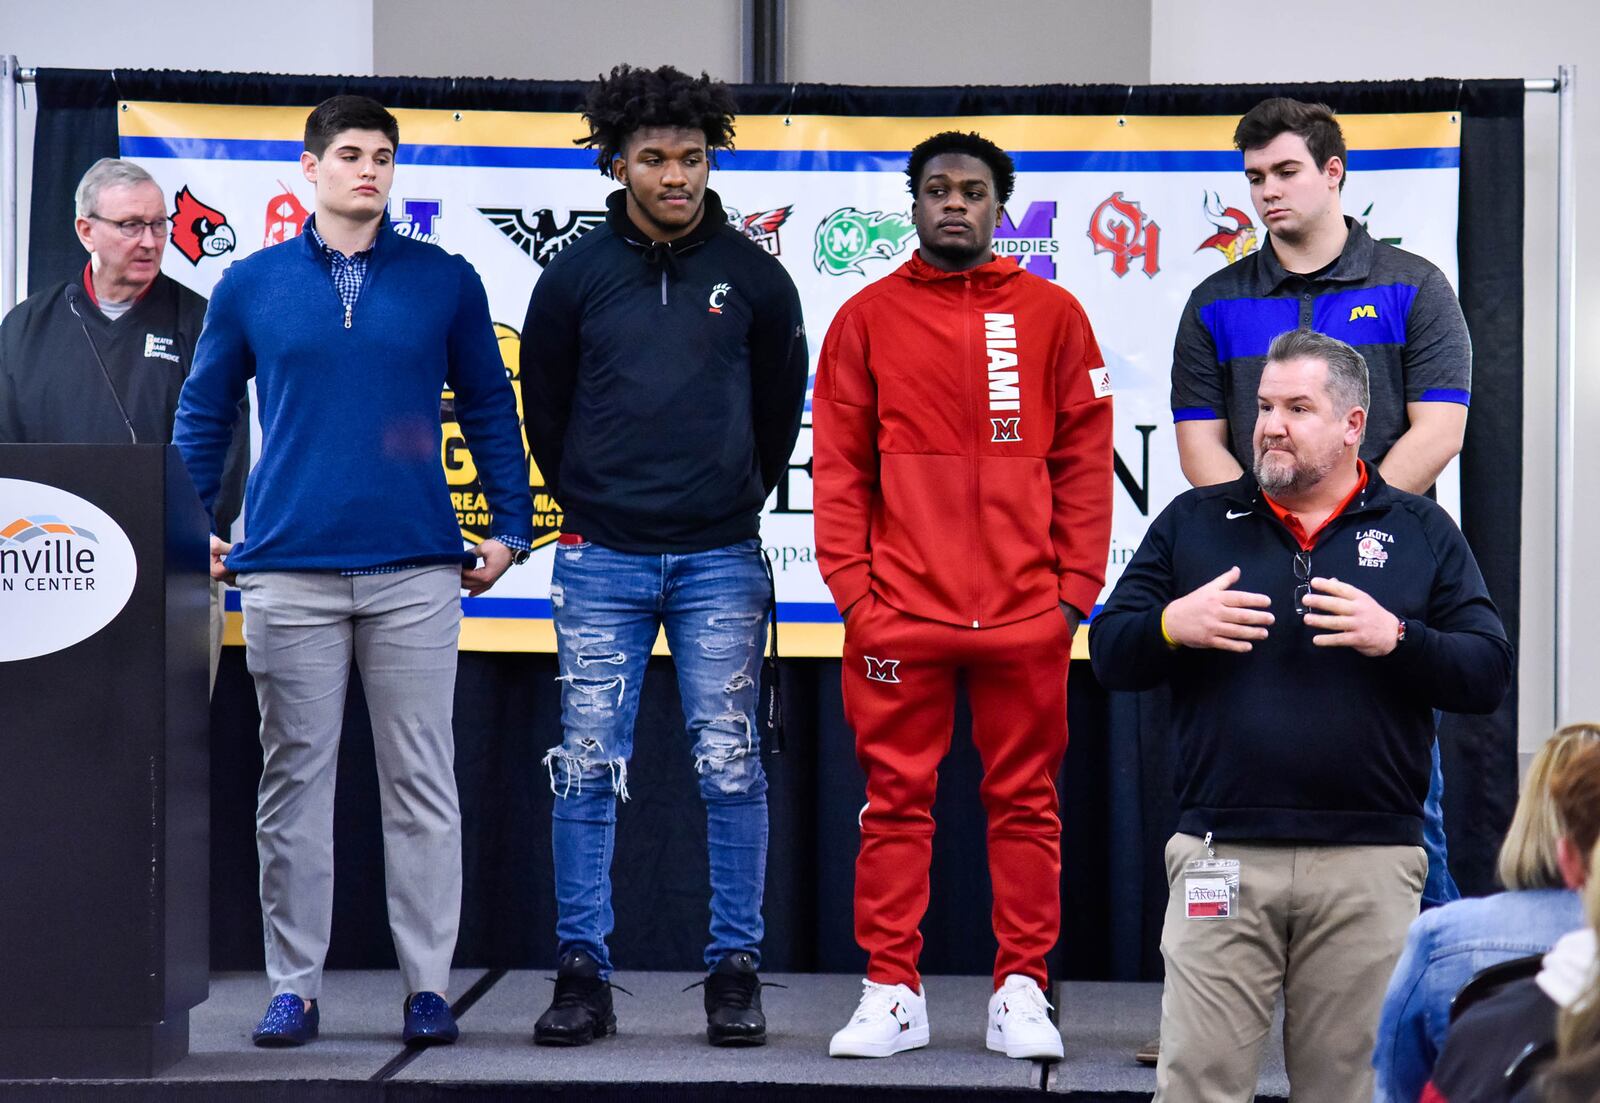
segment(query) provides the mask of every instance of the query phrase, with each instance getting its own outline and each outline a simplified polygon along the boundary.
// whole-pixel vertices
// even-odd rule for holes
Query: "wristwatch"
[[[512,549],[511,565],[523,565],[531,558],[532,552],[530,549]],[[1401,631],[1403,636],[1403,621]]]
[[[1397,617],[1396,644],[1397,646],[1405,641],[1406,637],[1406,623],[1405,619]]]

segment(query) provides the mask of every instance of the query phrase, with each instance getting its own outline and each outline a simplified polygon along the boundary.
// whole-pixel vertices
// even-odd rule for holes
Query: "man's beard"
[[[1319,484],[1337,467],[1341,450],[1331,450],[1323,457],[1309,457],[1298,451],[1292,453],[1294,462],[1276,461],[1269,469],[1266,458],[1269,445],[1277,443],[1277,439],[1264,442],[1258,447],[1253,469],[1256,481],[1267,494],[1281,495],[1285,492],[1302,493]]]
[[[682,231],[684,227],[693,224],[703,214],[704,204],[704,192],[702,192],[700,204],[683,221],[675,223],[666,223],[660,220],[631,183],[623,185],[632,196],[639,212],[655,228],[667,233]]]
[[[937,242],[919,241],[920,248],[925,253],[939,258],[948,263],[959,266],[967,266],[985,257],[990,252],[990,242],[985,242],[969,246]]]

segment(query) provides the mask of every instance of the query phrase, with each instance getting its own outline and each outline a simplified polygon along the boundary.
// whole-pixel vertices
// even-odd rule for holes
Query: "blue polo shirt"
[[[1367,360],[1372,395],[1366,437],[1359,455],[1373,464],[1379,462],[1409,425],[1406,403],[1443,401],[1469,405],[1471,384],[1471,343],[1459,303],[1444,274],[1426,259],[1371,238],[1362,225],[1347,217],[1348,237],[1340,257],[1328,268],[1305,276],[1289,272],[1279,263],[1270,243],[1208,278],[1192,293],[1181,318],[1174,349],[1171,396],[1174,420],[1226,420],[1233,454],[1247,471],[1252,467],[1257,388],[1269,345],[1279,333],[1305,327],[1354,345]]]

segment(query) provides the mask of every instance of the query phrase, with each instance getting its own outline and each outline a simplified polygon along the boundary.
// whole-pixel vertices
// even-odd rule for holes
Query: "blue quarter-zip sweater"
[[[347,314],[327,263],[306,234],[232,264],[214,291],[190,374],[182,390],[173,435],[208,511],[214,504],[236,407],[250,377],[256,379],[262,434],[261,454],[249,480],[245,502],[246,538],[235,545],[227,564],[233,570],[348,570],[388,565],[463,562],[461,537],[441,464],[440,392],[448,384],[494,517],[492,531],[531,540],[531,496],[513,394],[499,353],[481,280],[468,262],[431,244],[396,235],[386,220],[378,233],[360,295]]]

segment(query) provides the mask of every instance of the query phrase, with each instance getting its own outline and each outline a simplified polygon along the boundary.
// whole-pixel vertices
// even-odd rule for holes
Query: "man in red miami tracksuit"
[[[860,1007],[829,1044],[833,1056],[885,1056],[928,1043],[926,1007],[917,965],[927,904],[937,769],[950,744],[957,684],[964,679],[982,763],[997,954],[987,1028],[987,1047],[1014,1057],[1060,1059],[1062,1037],[1047,1016],[1045,956],[1060,933],[1060,823],[1055,783],[1067,743],[1066,685],[1073,634],[1101,591],[1109,542],[1113,462],[1110,382],[1088,320],[1071,293],[991,253],[991,239],[1015,179],[1012,161],[999,147],[977,135],[946,132],[913,149],[908,168],[920,248],[905,265],[847,301],[826,335],[814,398],[815,527],[820,568],[845,621],[842,694],[867,786],[855,887],[855,931],[870,958]]]

